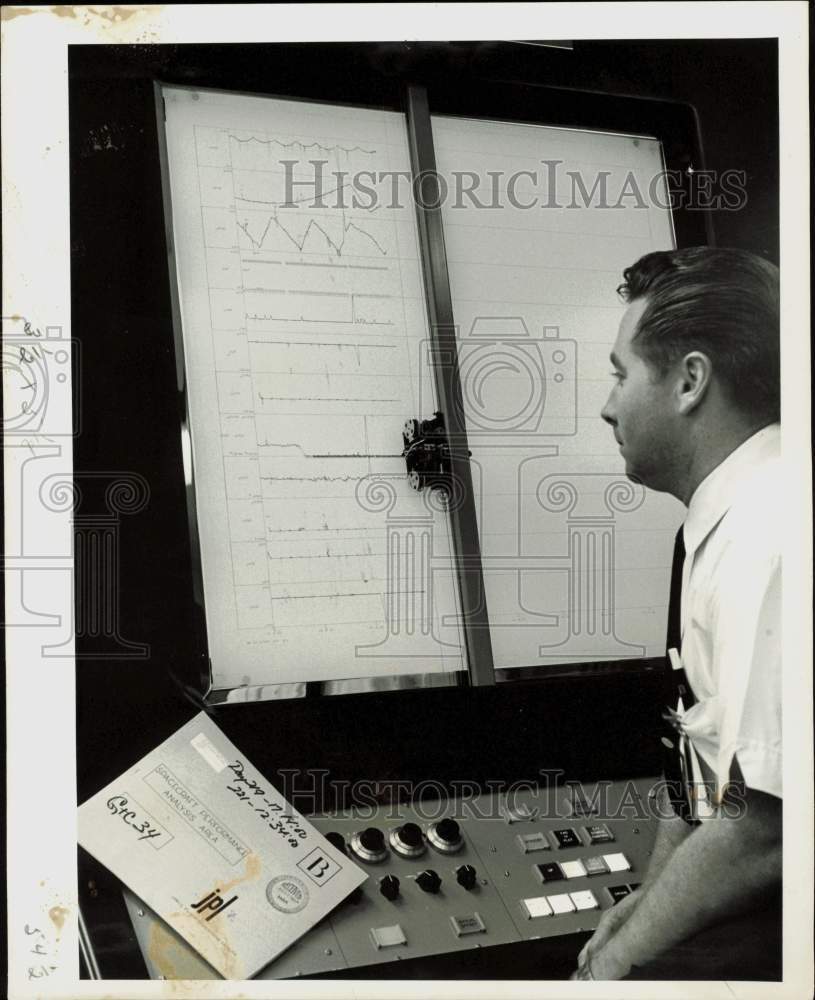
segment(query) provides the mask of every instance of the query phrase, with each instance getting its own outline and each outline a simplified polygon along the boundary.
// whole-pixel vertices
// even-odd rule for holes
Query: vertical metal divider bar
[[[456,330],[454,321],[427,91],[425,87],[409,84],[406,89],[407,130],[413,180],[412,189],[416,206],[420,253],[430,333],[435,355],[433,369],[439,407],[444,416],[451,453],[452,482],[460,487],[460,497],[450,504],[449,514],[455,566],[463,618],[462,622],[470,683],[476,687],[495,684],[495,675],[469,456],[458,361]],[[431,415],[417,414],[420,419]]]

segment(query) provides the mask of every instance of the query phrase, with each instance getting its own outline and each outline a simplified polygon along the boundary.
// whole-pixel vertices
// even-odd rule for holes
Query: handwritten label
[[[51,964],[53,960],[47,947],[48,941],[44,932],[37,927],[32,927],[26,923],[23,929],[27,939],[27,947],[30,954],[36,956],[35,962],[26,969],[28,981],[47,978],[57,969],[57,965]]]
[[[166,838],[160,843],[150,845],[158,849],[172,838],[166,829],[160,824],[138,803],[127,795],[120,794],[110,797],[106,803],[111,815],[119,817],[123,823],[133,829],[138,835],[137,839],[150,841],[160,838]]]
[[[269,793],[253,779],[246,777],[245,767],[242,761],[238,760],[228,766],[233,773],[232,784],[226,788],[242,802],[254,810],[270,829],[277,833],[291,848],[297,848],[308,833],[301,824],[300,818],[282,804],[266,797]]]

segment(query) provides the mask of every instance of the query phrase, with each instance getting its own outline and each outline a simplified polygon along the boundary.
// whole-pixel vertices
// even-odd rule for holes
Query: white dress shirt
[[[682,586],[682,663],[698,702],[685,712],[681,721],[707,776],[715,782],[714,803],[720,802],[735,755],[747,787],[782,797],[781,684],[781,536],[784,514],[783,485],[779,475],[780,425],[774,424],[759,431],[728,456],[699,486],[691,499],[684,528],[686,554]]]

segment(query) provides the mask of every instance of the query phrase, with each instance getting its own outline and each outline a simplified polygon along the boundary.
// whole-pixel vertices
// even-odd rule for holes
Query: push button
[[[550,863],[546,864],[538,864],[534,866],[537,871],[542,882],[545,883],[564,879],[564,875],[560,865],[556,863]]]
[[[569,894],[572,901],[577,911],[595,909],[599,908],[598,901],[591,890],[585,890],[576,892]]]
[[[630,892],[633,892],[640,888],[641,884],[642,883],[630,883],[628,886]]]
[[[486,929],[484,922],[478,913],[475,912],[469,915],[459,916],[451,916],[450,919],[455,933],[457,937],[478,933],[484,933]]]
[[[531,853],[537,851],[550,849],[550,845],[544,833],[540,832],[524,834],[517,834],[517,841],[522,852],[527,853]]]
[[[624,853],[616,853],[603,855],[603,859],[607,865],[610,872],[618,872],[631,870],[631,865]]]
[[[533,810],[527,805],[522,803],[512,806],[505,803],[502,808],[502,813],[507,823],[512,824],[520,822],[533,820],[537,814],[537,809]]]
[[[610,870],[602,856],[595,856],[582,859],[588,876],[592,876],[606,873]]]
[[[374,945],[377,950],[384,948],[402,945],[406,945],[407,941],[401,926],[397,925],[387,926],[376,928],[371,928],[370,934]]]
[[[547,897],[541,896],[539,897],[527,898],[521,900],[522,906],[528,918],[534,918],[548,916],[552,916],[552,909],[548,901]]]
[[[563,848],[578,847],[582,846],[582,842],[575,830],[570,829],[555,830],[554,835],[558,843],[558,848]]]
[[[560,915],[574,912],[576,908],[568,893],[554,895],[547,897],[552,910],[555,915]]]
[[[587,872],[582,860],[576,858],[576,860],[561,862],[561,868],[563,873],[567,879],[585,877]]]
[[[628,886],[624,884],[606,887],[606,890],[612,900],[612,904],[616,905],[619,902],[629,894],[630,890]]]
[[[589,838],[590,844],[613,842],[615,838],[606,824],[595,824],[584,827],[584,829]]]

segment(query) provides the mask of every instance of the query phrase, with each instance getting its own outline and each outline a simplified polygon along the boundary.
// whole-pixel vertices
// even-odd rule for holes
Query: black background
[[[145,660],[115,660],[89,638],[78,635],[77,698],[78,789],[80,802],[144,754],[197,710],[170,680],[170,668],[186,673],[200,666],[180,455],[179,419],[152,80],[397,106],[404,78],[441,87],[451,102],[516,83],[688,102],[698,111],[707,169],[746,171],[747,204],[739,211],[713,213],[716,243],[749,249],[778,261],[778,158],[777,47],[775,41],[693,41],[576,42],[572,51],[509,43],[341,45],[75,46],[69,52],[72,308],[72,335],[82,347],[74,379],[82,429],[75,443],[76,474],[103,473],[85,486],[80,515],[104,512],[103,487],[118,471],[135,471],[146,480],[151,495],[144,511],[122,519],[119,554],[119,621],[122,638],[150,645]],[[327,699],[284,709],[280,705],[241,707],[220,713],[217,720],[260,768],[329,766],[336,775],[377,779],[454,775],[470,780],[534,776],[535,767],[562,767],[573,777],[650,773],[659,767],[650,727],[661,698],[656,674],[628,682],[626,671],[496,691],[446,691]],[[556,92],[540,91],[541,102],[556,107]],[[85,597],[78,580],[77,603]]]

